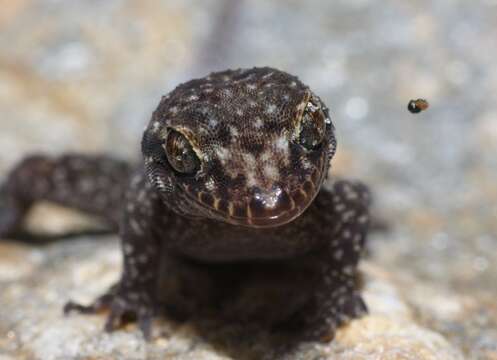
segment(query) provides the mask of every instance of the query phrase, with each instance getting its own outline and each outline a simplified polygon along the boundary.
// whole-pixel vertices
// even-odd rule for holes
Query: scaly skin
[[[110,331],[119,327],[125,315],[134,314],[146,337],[150,336],[151,320],[157,313],[161,299],[158,292],[160,268],[168,268],[168,277],[187,277],[190,288],[208,286],[209,280],[224,272],[250,274],[245,285],[230,289],[255,298],[261,294],[270,297],[278,308],[270,310],[257,300],[247,303],[232,296],[226,311],[229,318],[265,317],[269,326],[294,327],[304,340],[331,340],[337,326],[367,311],[356,285],[357,266],[367,233],[369,198],[367,189],[359,183],[338,180],[330,189],[321,188],[336,148],[334,130],[326,105],[294,76],[271,68],[254,68],[216,73],[182,84],[162,99],[144,134],[142,143],[143,165],[134,170],[127,164],[110,158],[70,155],[53,159],[42,156],[27,158],[12,171],[0,192],[0,235],[14,234],[28,208],[39,199],[50,200],[100,216],[121,234],[124,266],[120,282],[90,306],[84,306],[70,302],[64,310],[91,313],[107,308],[111,310],[105,328]],[[283,269],[289,269],[283,277],[273,276]],[[180,297],[179,308],[185,303],[192,300]],[[253,269],[247,273],[243,266]]]

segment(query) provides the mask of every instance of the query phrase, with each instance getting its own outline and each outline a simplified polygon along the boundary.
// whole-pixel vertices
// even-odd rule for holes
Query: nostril
[[[276,186],[269,190],[262,190],[257,187],[254,191],[253,196],[249,204],[252,216],[255,217],[274,216],[291,208],[291,197],[280,187]]]

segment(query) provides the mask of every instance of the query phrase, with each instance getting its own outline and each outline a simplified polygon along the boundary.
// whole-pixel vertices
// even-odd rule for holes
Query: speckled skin
[[[359,183],[338,180],[330,189],[321,188],[336,148],[334,129],[327,108],[315,94],[295,77],[272,68],[255,68],[215,73],[183,84],[162,99],[145,131],[142,143],[143,165],[135,169],[125,163],[110,158],[69,155],[54,159],[42,156],[30,157],[16,167],[0,190],[0,236],[17,231],[28,208],[37,200],[49,200],[99,215],[121,234],[124,259],[121,281],[89,307],[69,302],[65,309],[91,313],[107,308],[111,311],[105,328],[110,331],[118,327],[126,314],[134,314],[146,337],[150,336],[151,320],[157,313],[161,299],[158,291],[161,268],[168,268],[166,278],[187,273],[189,287],[203,288],[207,284],[211,269],[243,274],[250,280],[236,289],[246,296],[245,300],[232,299],[226,309],[227,317],[243,319],[252,316],[243,313],[271,311],[267,321],[271,326],[294,327],[303,340],[331,340],[337,326],[364,313],[366,308],[357,288],[356,269],[367,233],[369,197],[367,189]],[[278,310],[269,310],[254,299],[260,296],[274,300]],[[243,266],[257,270],[247,273]]]

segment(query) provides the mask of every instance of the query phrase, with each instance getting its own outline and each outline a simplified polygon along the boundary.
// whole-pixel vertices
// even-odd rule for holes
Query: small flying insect
[[[418,99],[416,100],[410,100],[408,104],[407,108],[411,113],[416,114],[422,111],[427,109],[429,107],[429,103],[424,99]]]

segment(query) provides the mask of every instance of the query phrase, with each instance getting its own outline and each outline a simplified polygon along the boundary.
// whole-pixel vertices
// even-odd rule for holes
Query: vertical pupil
[[[300,137],[300,141],[301,145],[310,150],[315,149],[321,142],[323,138],[324,134],[324,119],[319,110],[312,109],[311,111],[306,111],[303,116],[301,124]]]
[[[167,158],[171,166],[177,171],[181,173],[191,173],[195,171],[199,166],[199,161],[190,144],[186,138],[181,134],[177,131],[171,130],[167,138],[165,147],[166,153]]]

